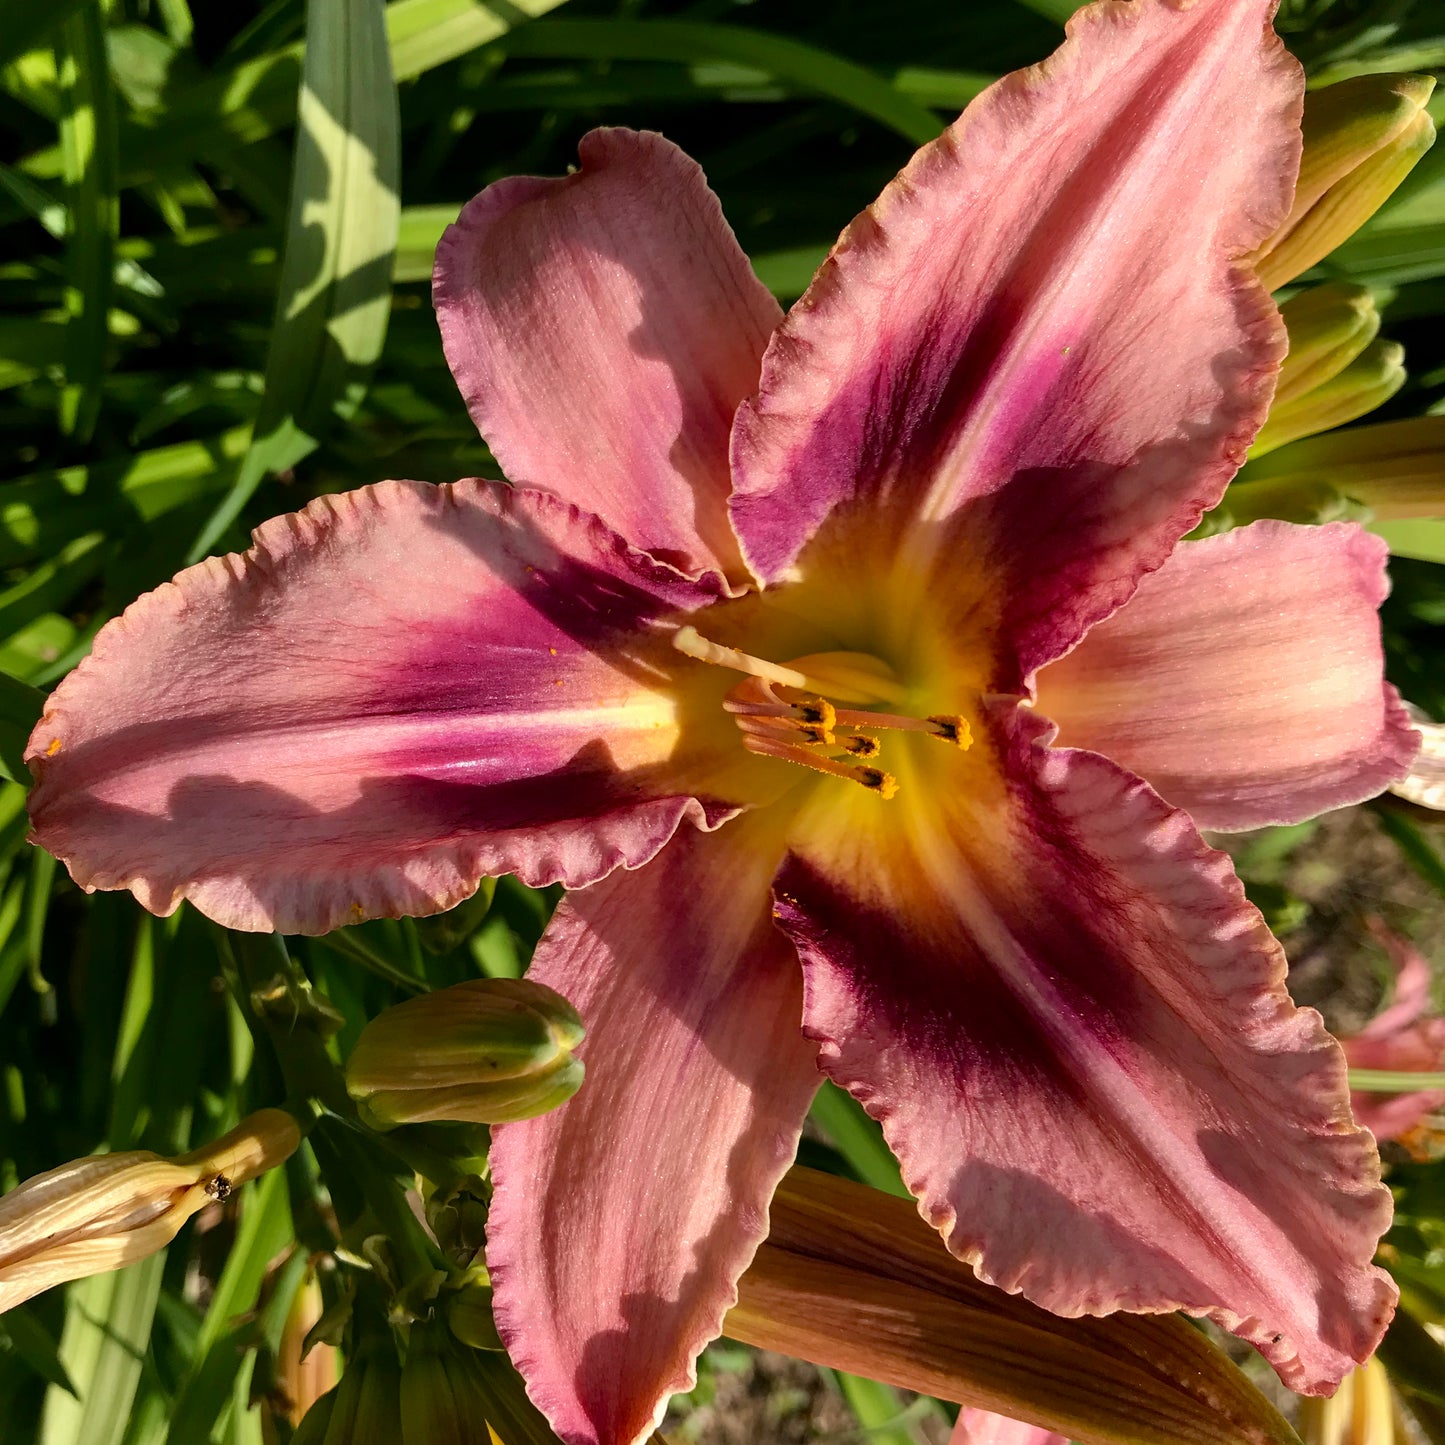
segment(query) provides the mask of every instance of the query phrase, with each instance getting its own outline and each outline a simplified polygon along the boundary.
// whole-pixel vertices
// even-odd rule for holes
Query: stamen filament
[[[824,724],[804,721],[788,717],[759,717],[741,715],[736,718],[737,725],[745,737],[769,738],[792,745],[803,743],[814,746],[833,747],[837,741],[831,729]]]
[[[956,716],[932,715],[924,719],[883,713],[837,709],[835,719],[836,726],[851,729],[879,731],[892,730],[923,732],[955,743],[966,750],[972,743],[971,730],[966,720]]]
[[[905,702],[909,694],[884,662],[865,654],[843,652],[814,654],[794,659],[797,666],[781,666],[703,637],[691,625],[683,625],[672,636],[673,646],[686,656],[744,674],[744,679],[731,689],[722,703],[740,730],[744,748],[754,754],[792,762],[827,775],[855,782],[887,799],[898,792],[897,778],[868,762],[881,754],[881,742],[872,733],[887,730],[926,733],[967,749],[973,741],[968,722],[961,716],[937,715],[921,718],[898,714],[837,708],[832,698],[852,703]]]
[[[892,775],[878,768],[842,762],[791,744],[745,733],[743,741],[746,749],[751,752],[800,764],[816,771],[858,783],[886,800],[891,798],[897,793],[898,783]]]

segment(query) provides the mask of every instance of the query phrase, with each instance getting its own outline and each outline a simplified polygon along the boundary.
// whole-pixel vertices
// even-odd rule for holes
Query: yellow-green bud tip
[[[1283,285],[1319,261],[1350,236],[1382,206],[1433,142],[1434,125],[1424,107],[1435,85],[1432,77],[1417,75],[1363,75],[1315,90],[1307,96],[1303,123],[1304,149],[1293,208],[1281,229],[1254,254],[1260,280],[1271,290]]]

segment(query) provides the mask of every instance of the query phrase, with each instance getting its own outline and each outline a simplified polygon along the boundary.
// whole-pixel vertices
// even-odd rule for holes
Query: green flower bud
[[[486,1241],[486,1228],[489,1209],[487,1186],[475,1176],[455,1181],[448,1187],[430,1192],[425,1201],[426,1220],[437,1242],[447,1256],[465,1268],[480,1256]]]
[[[495,1445],[487,1419],[485,1398],[469,1367],[472,1361],[432,1330],[414,1328],[401,1381],[402,1417],[401,1445]]]
[[[398,1004],[368,1023],[346,1065],[347,1087],[366,1121],[379,1129],[414,1122],[451,1121],[491,1124],[515,1121],[544,1113],[569,1099],[582,1082],[583,1064],[571,1054],[584,1035],[581,1020],[569,1003],[548,987],[526,980],[484,979],[467,982]]]
[[[1226,495],[1224,506],[1237,519],[1280,515],[1290,520],[1313,520],[1271,509],[1281,499],[1328,491],[1381,520],[1445,516],[1445,416],[1427,416],[1318,434],[1292,443],[1246,463]]]
[[[1366,521],[1369,516],[1368,510],[1352,502],[1326,481],[1307,478],[1282,478],[1232,485],[1226,493],[1224,500],[1208,517],[1218,524],[1213,530],[1226,530],[1265,518],[1272,518],[1304,524],[1318,524],[1335,521]]]
[[[492,1288],[484,1270],[475,1270],[450,1296],[445,1307],[447,1324],[453,1336],[463,1344],[479,1350],[498,1351],[505,1349],[493,1317]]]
[[[340,1387],[339,1385],[318,1398],[307,1411],[292,1436],[290,1445],[325,1445],[326,1438],[335,1409]]]
[[[526,1396],[521,1380],[502,1352],[480,1352],[457,1345],[435,1326],[414,1328],[401,1380],[402,1426],[399,1445],[556,1445],[556,1436]]]
[[[403,1437],[401,1415],[400,1370],[389,1340],[380,1337],[368,1340],[346,1366],[339,1384],[316,1402],[302,1419],[293,1438],[293,1445],[396,1445]]]
[[[1304,1399],[1300,1401],[1298,1431],[1304,1445],[1391,1445],[1399,1438],[1410,1438],[1405,1432],[1396,1428],[1397,1413],[1390,1381],[1385,1367],[1378,1358],[1372,1358],[1344,1378],[1336,1394],[1328,1399]]]
[[[1338,375],[1377,337],[1382,322],[1372,291],[1363,285],[1335,282],[1305,289],[1282,304],[1280,311],[1288,332],[1289,349],[1280,371],[1273,403],[1274,409],[1292,404]]]
[[[1304,150],[1294,204],[1282,228],[1253,256],[1260,279],[1271,290],[1283,285],[1323,258],[1357,230],[1387,200],[1434,141],[1434,125],[1424,107],[1435,85],[1432,77],[1413,75],[1364,75],[1308,93],[1303,120]]]
[[[1393,341],[1375,340],[1341,370],[1302,395],[1281,403],[1277,400],[1249,455],[1261,456],[1289,442],[1340,426],[1369,413],[1396,393],[1405,383],[1404,348]]]

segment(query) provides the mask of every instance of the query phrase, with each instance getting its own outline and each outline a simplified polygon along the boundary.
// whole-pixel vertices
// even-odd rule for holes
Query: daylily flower
[[[133,605],[56,693],[32,739],[35,833],[85,887],[126,887],[161,913],[185,898],[230,927],[316,933],[356,919],[445,909],[495,871],[571,887],[531,966],[585,1020],[586,1087],[559,1111],[495,1130],[488,1257],[500,1331],[537,1401],[568,1445],[638,1440],[720,1326],[823,1069],[877,1115],[925,1215],[981,1278],[1064,1315],[1187,1309],[1254,1341],[1295,1389],[1326,1390],[1380,1338],[1395,1292],[1370,1257],[1390,1214],[1372,1138],[1349,1121],[1343,1057],[1314,1014],[1289,1004],[1281,953],[1229,868],[1195,831],[1289,821],[1370,796],[1405,771],[1418,743],[1380,669],[1384,546],[1351,526],[1258,525],[1177,546],[1222,492],[1266,413],[1285,342],[1278,312],[1246,260],[1287,217],[1300,150],[1301,74],[1269,28],[1270,0],[1138,0],[1085,7],[1053,59],[995,84],[854,222],[788,318],[754,277],[695,165],[659,136],[594,131],[567,179],[505,179],[470,202],[439,248],[436,290],[444,347],[472,414],[514,484],[386,482],[265,524],[248,554],[205,562]]]
[[[1393,1001],[1358,1032],[1341,1040],[1349,1065],[1354,1069],[1403,1073],[1445,1072],[1445,1018],[1429,1015],[1432,978],[1429,965],[1417,949],[1377,920],[1371,929],[1396,971]],[[1445,1090],[1433,1089],[1394,1094],[1358,1091],[1351,1097],[1355,1120],[1381,1140],[1402,1140],[1420,1130],[1427,1117],[1445,1103]]]

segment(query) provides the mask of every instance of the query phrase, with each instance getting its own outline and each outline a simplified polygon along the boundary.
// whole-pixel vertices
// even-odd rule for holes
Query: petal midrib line
[[[1282,1318],[1295,1318],[1295,1292],[1277,1255],[1257,1234],[1240,1235],[1210,1202],[1221,1182],[1180,1142],[1147,1093],[1132,1080],[1117,1058],[1084,1030],[1068,1030],[1060,1022],[1075,1013],[1064,996],[1022,950],[970,872],[959,860],[955,847],[936,818],[922,809],[913,811],[910,824],[920,865],[978,938],[988,958],[1069,1067],[1092,1094],[1108,1103],[1110,1128],[1121,1138],[1127,1136],[1136,1158],[1155,1161],[1170,1183],[1173,1207],[1197,1220],[1199,1232],[1215,1239],[1220,1257],[1237,1258],[1269,1293]],[[1240,1204],[1253,1209],[1253,1204],[1241,1195]]]
[[[1033,231],[1036,242],[1017,258],[995,292],[1006,293],[1013,278],[1032,266],[1041,247],[1049,253],[1045,285],[1031,291],[1027,313],[1010,337],[1006,351],[995,362],[921,502],[914,526],[943,522],[954,508],[966,473],[982,478],[987,491],[1007,480],[1007,476],[989,476],[998,463],[995,454],[1004,449],[997,434],[1011,426],[1010,395],[1030,393],[1041,357],[1052,356],[1053,382],[1069,362],[1068,341],[1087,336],[1101,299],[1094,293],[1095,256],[1113,247],[1113,218],[1146,207],[1160,155],[1176,150],[1176,134],[1189,125],[1189,113],[1198,109],[1200,96],[1213,88],[1232,51],[1232,31],[1220,29],[1213,37],[1214,62],[1206,69],[1195,61],[1191,85],[1165,84],[1160,74],[1179,65],[1171,55],[1153,69],[1149,83],[1136,88],[1136,98],[1117,115],[1096,150],[1111,157],[1107,183],[1095,173],[1062,189]],[[1173,96],[1148,126],[1137,124],[1137,115],[1155,91]],[[1050,218],[1078,206],[1079,197],[1087,198],[1087,221],[1068,227],[1051,226]],[[1047,330],[1058,328],[1064,318],[1070,334],[1046,339]],[[930,527],[938,546],[944,534]]]

